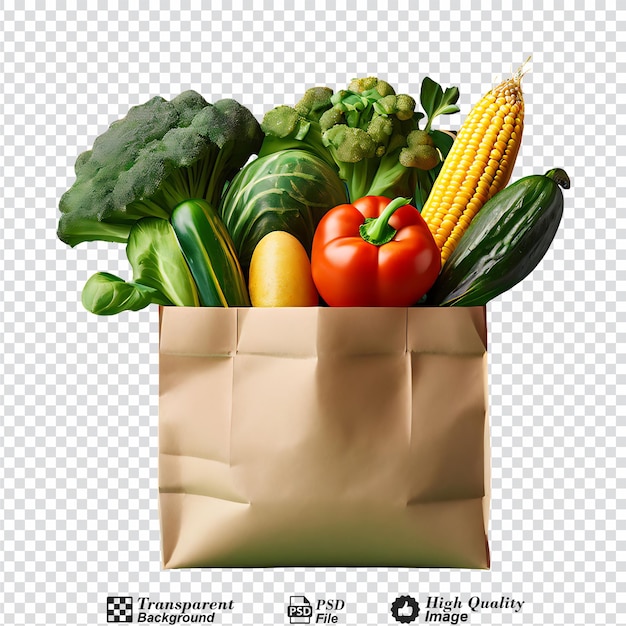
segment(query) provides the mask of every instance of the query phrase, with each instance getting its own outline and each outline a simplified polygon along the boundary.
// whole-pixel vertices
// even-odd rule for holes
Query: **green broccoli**
[[[264,136],[260,125],[249,110],[234,100],[225,98],[210,105],[200,94],[187,90],[170,101],[157,97],[130,109],[125,117],[112,123],[107,131],[95,139],[92,149],[79,155],[75,164],[76,181],[60,198],[59,208],[61,212],[58,228],[58,237],[70,246],[93,240],[126,242],[133,224],[142,217],[151,216],[168,219],[174,207],[184,200],[203,198],[216,207],[226,185],[253,154],[259,151]]]
[[[444,98],[441,88],[429,79],[421,100],[428,117],[426,130],[420,130],[419,123],[425,114],[416,111],[416,100],[408,94],[397,94],[389,83],[374,77],[354,78],[347,88],[333,93],[328,87],[318,87],[308,90],[295,106],[282,105],[268,112],[260,125],[266,135],[260,153],[261,157],[283,149],[297,148],[311,151],[332,165],[346,184],[351,200],[368,195],[424,197],[423,189],[432,175],[426,177],[418,172],[434,170],[447,153],[443,153],[433,140],[436,132],[429,129],[436,114],[455,112],[453,99],[458,97],[458,90],[447,90]],[[434,92],[431,83],[442,93]]]

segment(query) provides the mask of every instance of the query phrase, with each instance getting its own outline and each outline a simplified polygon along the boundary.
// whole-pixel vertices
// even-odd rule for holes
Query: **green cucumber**
[[[170,220],[179,244],[197,287],[201,306],[220,306],[224,307],[251,306],[246,284],[241,267],[237,258],[232,240],[223,222],[209,203],[198,198],[180,203],[172,212]]]
[[[522,280],[538,265],[550,246],[558,229],[563,214],[563,196],[560,187],[569,188],[571,182],[563,169],[552,169],[544,175],[535,175],[524,177],[497,193],[487,202],[472,221],[453,252],[445,263],[437,280],[427,296],[425,304],[433,306],[481,306],[514,286]]]

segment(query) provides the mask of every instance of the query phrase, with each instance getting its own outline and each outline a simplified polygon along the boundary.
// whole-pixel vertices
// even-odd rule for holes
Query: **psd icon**
[[[132,623],[133,619],[133,597],[107,597],[107,623]]]
[[[313,609],[311,604],[305,596],[291,596],[287,610],[287,614],[289,618],[290,624],[309,624],[313,613]]]
[[[391,607],[391,613],[395,620],[400,623],[407,624],[416,620],[419,614],[419,604],[413,597],[406,595],[398,597],[393,603]]]

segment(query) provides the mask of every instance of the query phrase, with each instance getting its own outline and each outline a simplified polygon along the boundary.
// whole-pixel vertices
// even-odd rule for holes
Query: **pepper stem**
[[[360,226],[359,231],[362,238],[369,243],[378,246],[384,245],[393,239],[396,234],[397,230],[389,225],[389,220],[396,210],[403,206],[407,205],[411,202],[411,198],[398,197],[391,201],[378,218],[366,218],[365,222]]]

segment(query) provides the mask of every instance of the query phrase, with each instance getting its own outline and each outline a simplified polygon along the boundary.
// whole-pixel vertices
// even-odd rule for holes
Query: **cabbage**
[[[285,231],[297,237],[309,254],[315,229],[319,221],[328,210],[348,201],[346,186],[332,167],[313,154],[302,150],[291,149],[281,151],[256,159],[248,164],[236,175],[222,199],[219,212],[233,240],[242,267],[247,274],[251,257],[255,247],[266,234],[273,231]]]

